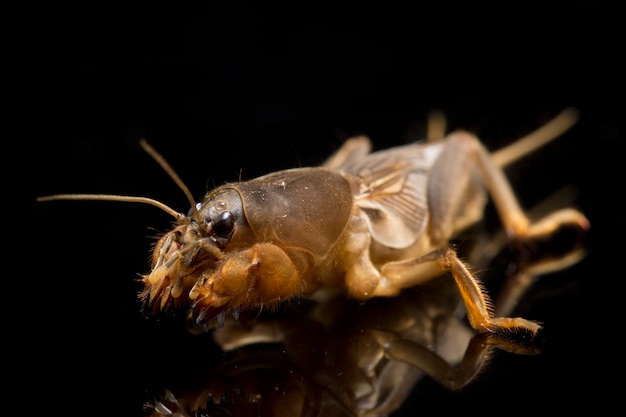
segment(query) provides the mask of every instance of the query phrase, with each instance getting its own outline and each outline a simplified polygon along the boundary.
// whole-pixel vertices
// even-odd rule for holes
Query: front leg
[[[191,324],[193,328],[204,326],[216,316],[219,324],[223,325],[225,311],[229,309],[236,315],[239,311],[268,305],[302,294],[306,283],[303,283],[301,275],[293,260],[279,246],[264,242],[239,251],[234,251],[223,256],[221,264],[214,270],[202,275],[197,281],[188,294],[191,301]]]

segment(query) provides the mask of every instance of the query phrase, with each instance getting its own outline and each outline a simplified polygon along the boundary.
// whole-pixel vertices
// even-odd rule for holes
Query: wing
[[[413,244],[425,230],[429,220],[428,201],[428,189],[427,185],[431,168],[444,147],[444,141],[418,142],[381,151],[358,157],[345,157],[344,162],[333,168],[351,177],[358,185],[358,193],[355,197],[355,203],[361,210],[368,225],[373,238],[386,246],[394,248],[405,248]]]

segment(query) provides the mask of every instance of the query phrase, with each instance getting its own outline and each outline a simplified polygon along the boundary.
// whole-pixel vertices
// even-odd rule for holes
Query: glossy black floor
[[[15,404],[26,415],[61,410],[64,415],[141,415],[147,391],[168,385],[168,380],[222,355],[217,349],[198,350],[198,339],[162,323],[145,319],[140,312],[138,274],[148,272],[152,238],[169,227],[173,219],[154,207],[110,202],[59,202],[35,205],[35,196],[62,193],[101,193],[149,196],[185,213],[189,205],[183,193],[137,145],[137,138],[144,135],[170,162],[197,199],[216,184],[297,166],[319,164],[351,134],[368,133],[378,150],[419,138],[429,110],[440,109],[448,116],[449,127],[474,131],[489,148],[497,148],[533,129],[570,105],[580,111],[580,122],[566,135],[507,172],[524,207],[532,206],[566,185],[574,188],[570,204],[584,212],[592,223],[586,259],[565,271],[544,277],[520,304],[521,314],[544,323],[542,354],[531,356],[498,353],[481,377],[461,392],[449,392],[427,377],[416,384],[406,402],[392,415],[403,416],[422,412],[510,406],[531,410],[542,401],[565,408],[604,401],[591,390],[608,385],[595,370],[610,368],[614,300],[619,282],[619,246],[606,240],[623,237],[626,221],[617,196],[621,187],[622,111],[623,78],[617,68],[616,31],[611,13],[581,1],[566,10],[536,6],[488,14],[483,10],[425,6],[414,11],[317,8],[311,10],[207,5],[193,9],[147,5],[142,9],[81,10],[72,20],[65,16],[68,10],[51,10],[36,50],[27,96],[33,107],[19,136],[26,146],[18,156],[18,171],[4,177],[28,195],[26,206],[13,207],[5,221],[17,230],[6,238],[6,287],[3,327],[12,363],[15,358],[18,372],[9,375],[17,396],[25,395],[30,401]]]

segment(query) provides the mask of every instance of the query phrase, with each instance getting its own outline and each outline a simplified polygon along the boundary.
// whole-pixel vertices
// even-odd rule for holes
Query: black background
[[[572,2],[562,7],[528,3],[488,8],[447,4],[396,8],[390,5],[320,6],[249,6],[239,2],[204,2],[194,5],[77,6],[32,11],[26,28],[33,45],[20,50],[19,62],[26,64],[17,84],[22,117],[15,141],[20,145],[18,166],[5,175],[5,181],[27,195],[26,207],[11,207],[6,222],[17,230],[6,237],[6,301],[2,327],[19,361],[10,385],[31,399],[19,406],[28,415],[59,409],[70,415],[140,415],[144,389],[162,379],[165,367],[179,363],[183,368],[203,359],[203,352],[185,352],[183,334],[165,333],[139,313],[137,273],[147,273],[152,237],[169,226],[172,219],[154,207],[117,203],[75,202],[33,203],[36,196],[60,193],[102,193],[150,196],[186,213],[188,203],[183,193],[135,143],[142,135],[165,156],[197,198],[215,184],[297,166],[318,164],[349,135],[367,133],[379,149],[418,138],[429,110],[440,109],[448,116],[449,127],[474,131],[490,149],[511,142],[569,106],[579,109],[582,119],[567,135],[507,171],[523,205],[530,207],[564,185],[573,185],[578,193],[572,204],[588,215],[592,225],[587,259],[566,271],[547,278],[559,289],[553,297],[529,296],[524,311],[545,324],[544,352],[538,356],[498,355],[489,371],[465,391],[451,394],[430,381],[420,383],[397,417],[427,410],[442,411],[466,407],[522,407],[530,411],[542,402],[565,407],[591,403],[606,405],[611,387],[600,371],[619,372],[619,356],[612,356],[616,334],[614,297],[623,277],[618,243],[625,231],[622,205],[623,93],[620,32],[616,11],[588,2]],[[5,156],[7,167],[14,155]]]

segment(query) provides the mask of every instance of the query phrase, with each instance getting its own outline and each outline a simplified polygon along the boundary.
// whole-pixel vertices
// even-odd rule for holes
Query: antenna
[[[180,213],[161,202],[151,198],[135,196],[116,195],[104,194],[55,194],[57,195],[44,196],[35,198],[37,202],[43,202],[59,200],[88,200],[113,201],[148,204],[158,208],[178,219],[185,217],[182,213]],[[196,203],[190,191],[174,170],[167,162],[146,140],[142,138],[139,143],[143,150],[153,158],[184,193],[191,205],[195,219],[200,221],[200,218]],[[197,223],[203,224],[202,220]]]

